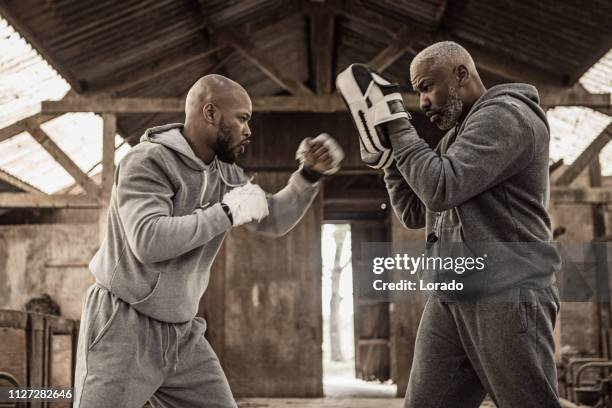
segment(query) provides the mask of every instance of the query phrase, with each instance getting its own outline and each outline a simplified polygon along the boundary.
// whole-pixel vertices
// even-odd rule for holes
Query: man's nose
[[[248,123],[246,124],[245,125],[244,133],[247,138],[249,138],[251,135],[251,131],[249,126]]]
[[[427,110],[431,105],[431,103],[427,95],[423,93],[419,95],[419,101],[420,109],[423,111]]]

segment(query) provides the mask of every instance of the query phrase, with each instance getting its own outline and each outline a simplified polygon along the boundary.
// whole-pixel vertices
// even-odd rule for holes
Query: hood
[[[160,144],[176,152],[186,165],[194,170],[201,171],[208,169],[209,165],[205,164],[202,160],[197,157],[186,140],[182,133],[183,124],[175,123],[151,128],[146,130],[140,139],[140,143],[145,141]]]
[[[539,95],[537,89],[532,85],[520,83],[510,83],[508,84],[502,84],[491,87],[478,99],[472,108],[468,116],[479,108],[484,104],[491,100],[499,97],[508,95],[521,101],[539,117],[545,124],[548,130],[549,126],[546,117],[545,111],[539,106]]]

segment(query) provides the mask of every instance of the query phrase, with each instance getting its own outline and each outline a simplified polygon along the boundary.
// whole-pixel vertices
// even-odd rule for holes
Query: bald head
[[[191,88],[186,96],[185,109],[185,123],[182,131],[195,153],[207,163],[216,155],[219,159],[229,162],[234,162],[238,156],[244,152],[251,134],[249,123],[252,112],[252,103],[245,89],[235,81],[220,75],[206,75],[198,80]]]
[[[190,89],[186,97],[185,112],[187,118],[192,118],[194,114],[199,116],[206,104],[211,103],[221,109],[227,108],[236,103],[245,102],[247,101],[250,106],[250,99],[247,93],[241,85],[234,81],[221,75],[211,74],[200,78]]]

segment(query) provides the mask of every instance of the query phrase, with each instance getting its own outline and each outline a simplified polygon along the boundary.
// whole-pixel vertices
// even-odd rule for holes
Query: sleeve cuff
[[[310,189],[315,189],[319,187],[321,181],[312,182],[307,179],[304,175],[301,168],[291,175],[289,182],[289,184],[293,185],[298,191],[302,191]]]
[[[308,168],[306,167],[302,167],[301,170],[301,175],[302,175],[304,179],[311,183],[315,183],[320,180],[319,179],[323,177],[323,174],[316,171]]]

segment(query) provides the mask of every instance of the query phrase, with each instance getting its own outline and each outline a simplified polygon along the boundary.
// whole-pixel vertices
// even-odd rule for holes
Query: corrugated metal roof
[[[0,128],[40,111],[40,101],[50,99],[60,99],[71,87],[54,71],[44,59],[33,50],[5,20],[0,19]],[[72,177],[26,132],[0,143],[0,168],[47,193],[53,193],[74,183]],[[86,172],[101,160],[101,147],[102,129],[101,118],[93,114],[67,114],[45,123],[41,126],[81,169]],[[127,151],[125,147],[118,152],[118,160]],[[123,140],[117,136],[116,145],[120,144]],[[95,174],[96,169],[90,173]]]
[[[38,111],[40,100],[60,99],[69,89],[68,85],[5,21],[0,20],[0,126],[4,126]],[[191,83],[229,55],[223,68],[225,73],[242,83],[253,96],[277,94],[284,90],[235,51],[230,54],[221,52],[204,61],[195,61],[181,67],[181,75],[170,75],[144,82],[127,91],[124,95],[145,96],[183,96]],[[49,193],[57,191],[73,183],[72,178],[26,133],[0,143],[0,168]],[[275,23],[253,35],[250,39],[271,55],[273,61],[283,66],[288,75],[302,81],[308,80],[308,56],[306,50],[308,26],[303,15]],[[556,159],[563,157],[566,163],[571,162],[610,121],[610,117],[584,108],[555,108],[548,113],[551,126],[551,158]],[[85,171],[89,171],[101,158],[101,119],[94,114],[68,114],[42,125],[52,138]],[[356,21],[340,17],[336,18],[336,74],[351,62],[368,60],[378,53],[386,44],[384,33],[370,26],[366,27]],[[114,22],[105,17],[97,20],[90,16],[71,26],[74,32],[63,31],[63,37],[49,37],[59,48],[66,50],[87,45],[91,56],[105,32]],[[253,1],[253,10],[243,10],[236,6],[238,2],[210,1],[208,5],[210,12],[206,20],[220,25],[247,19],[257,5],[267,9],[279,6],[278,0]],[[587,72],[580,81],[590,92],[612,92],[612,50]],[[426,25],[433,22],[439,5],[438,1],[426,2],[430,5],[416,11],[408,4],[382,1],[378,12],[384,15],[396,13],[394,19],[420,18]],[[77,2],[61,5],[44,1],[37,10],[21,10],[25,18],[31,18],[42,23],[41,30],[60,21],[44,21],[43,16],[58,14],[67,19],[79,18]],[[146,4],[158,11],[170,3],[166,1],[154,2],[105,2],[109,16],[125,18],[124,24],[131,24],[133,16],[128,11],[147,16]],[[129,121],[119,118],[127,134],[138,134],[149,125],[180,120],[180,115],[159,114],[155,115],[131,115]],[[406,56],[389,68],[391,76],[405,78],[406,82],[410,57]],[[603,174],[612,175],[612,144],[601,153]],[[186,22],[185,31],[200,27],[202,22],[196,18],[188,21],[178,15],[188,10],[180,8],[176,15],[176,22]],[[96,65],[82,56],[74,54],[76,64]],[[154,44],[159,33],[147,31],[148,39]],[[147,46],[151,53],[151,58],[164,52],[164,47],[154,50]],[[131,41],[141,41],[142,37],[124,38],[126,48]],[[128,147],[124,145],[116,158],[120,159]],[[195,41],[196,37],[185,34],[186,42]],[[125,4],[126,10],[119,10],[119,4]],[[483,36],[491,28],[483,27]],[[459,11],[449,8],[451,14]]]
[[[563,158],[566,164],[570,164],[612,121],[611,117],[588,108],[574,107],[557,107],[549,111],[547,115],[551,129],[551,140],[550,153],[551,159],[556,160]],[[599,93],[612,93],[612,49],[602,59],[595,64],[581,77],[579,82],[590,92]],[[612,144],[608,144],[602,151],[600,155],[602,174],[607,175],[612,175]]]

